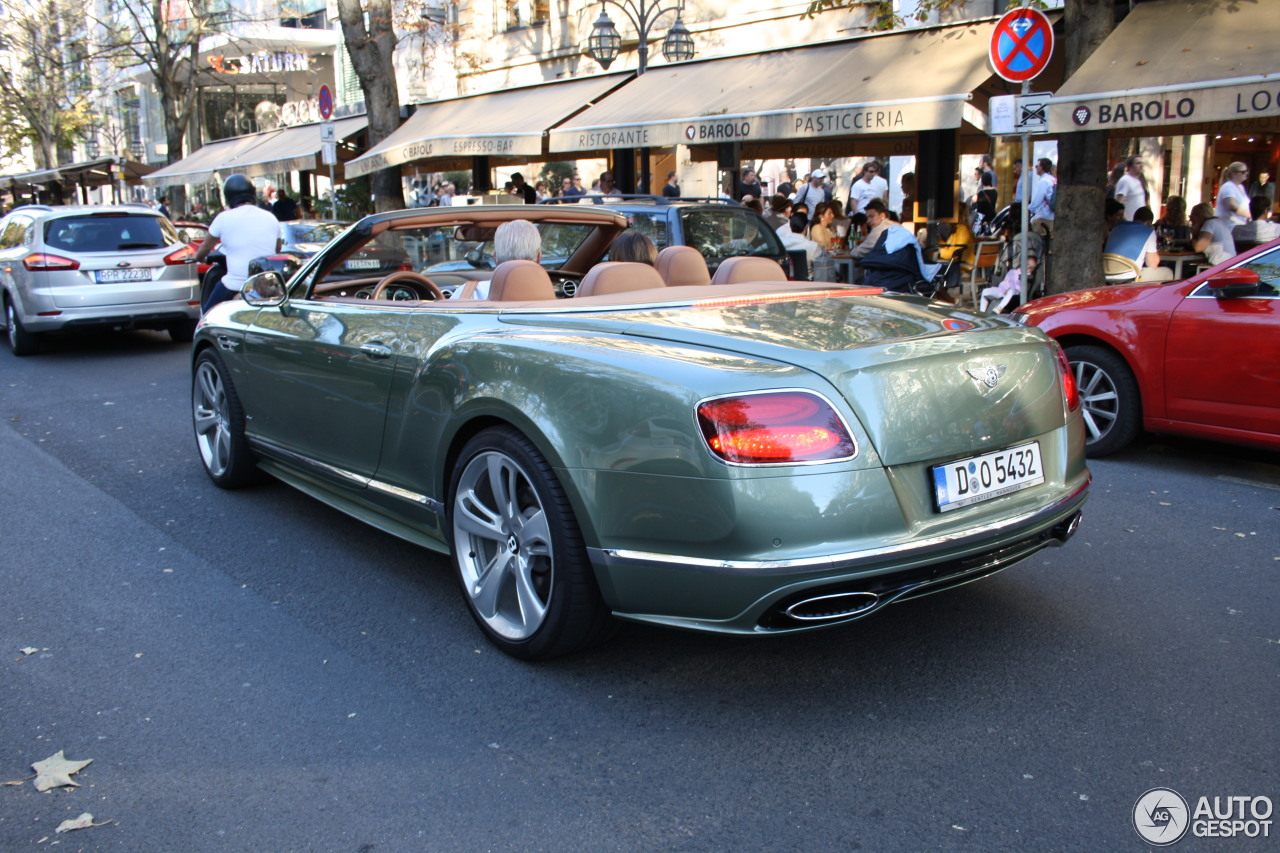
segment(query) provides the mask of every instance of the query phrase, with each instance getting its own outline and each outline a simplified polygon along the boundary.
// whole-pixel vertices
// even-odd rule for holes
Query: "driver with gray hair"
[[[540,234],[536,226],[527,220],[517,219],[502,224],[496,230],[494,237],[494,252],[495,266],[511,260],[529,260],[540,264],[542,256]],[[467,297],[482,300],[488,297],[490,281],[481,281],[477,285],[473,293]]]

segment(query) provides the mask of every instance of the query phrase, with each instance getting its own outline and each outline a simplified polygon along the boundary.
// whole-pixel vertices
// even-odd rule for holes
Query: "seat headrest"
[[[529,260],[513,260],[500,263],[495,269],[491,280],[487,299],[491,301],[533,301],[552,300],[556,298],[554,287],[548,274],[539,264]]]
[[[704,257],[693,247],[681,245],[671,245],[658,252],[655,268],[667,286],[702,286],[710,283],[711,277]]]
[[[773,259],[751,256],[729,257],[721,263],[711,281],[712,285],[754,282],[785,282],[786,278],[782,267]]]
[[[634,262],[605,262],[596,265],[585,275],[575,294],[574,298],[664,287],[665,283],[654,268],[646,264]]]

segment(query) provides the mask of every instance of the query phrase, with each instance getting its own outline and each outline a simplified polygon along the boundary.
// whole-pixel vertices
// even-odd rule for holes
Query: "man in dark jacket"
[[[276,199],[272,205],[272,210],[278,221],[293,221],[298,219],[298,210],[296,201],[289,197],[285,189],[281,188],[277,190]]]

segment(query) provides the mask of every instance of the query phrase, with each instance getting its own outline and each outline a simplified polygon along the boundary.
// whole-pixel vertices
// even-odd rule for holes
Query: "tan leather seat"
[[[730,257],[721,263],[711,281],[712,285],[745,283],[750,282],[786,282],[786,276],[781,266],[775,261],[767,258],[750,256]]]
[[[711,278],[706,262],[700,252],[690,246],[674,245],[665,248],[658,253],[655,268],[667,286],[702,286],[710,284]]]
[[[575,298],[665,287],[665,283],[654,267],[642,263],[628,262],[605,262],[596,265],[585,275],[575,294]]]
[[[511,260],[499,264],[495,269],[491,280],[487,297],[488,301],[531,301],[554,300],[556,296],[554,287],[548,274],[539,264],[528,260]]]

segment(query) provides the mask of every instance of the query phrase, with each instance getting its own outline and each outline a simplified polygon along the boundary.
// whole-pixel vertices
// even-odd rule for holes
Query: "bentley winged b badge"
[[[967,373],[975,380],[983,384],[988,388],[995,388],[1006,371],[1006,364],[1000,364],[998,365],[988,365],[984,367],[972,367],[966,369]]]

